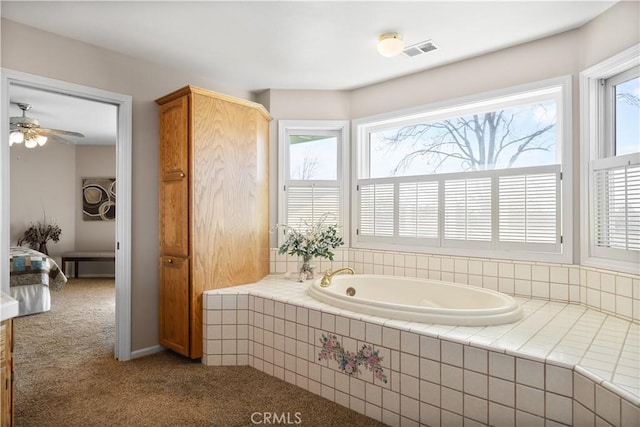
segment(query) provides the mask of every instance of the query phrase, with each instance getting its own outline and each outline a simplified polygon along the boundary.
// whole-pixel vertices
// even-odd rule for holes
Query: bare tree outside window
[[[547,101],[541,103],[411,125],[371,134],[371,177],[394,176],[469,171],[476,171],[556,163],[556,105],[554,101]]]
[[[312,180],[316,178],[319,161],[317,156],[313,156],[313,157],[306,153],[302,161],[302,165],[298,166],[297,171],[292,171],[291,175],[291,179],[306,180]]]
[[[312,181],[313,180],[337,180],[337,175],[338,141],[337,137],[330,135],[315,135],[297,134],[289,136],[289,179],[294,180]]]
[[[623,92],[617,94],[617,100],[618,100],[632,106],[639,107],[640,107],[640,98],[639,96],[629,92]]]

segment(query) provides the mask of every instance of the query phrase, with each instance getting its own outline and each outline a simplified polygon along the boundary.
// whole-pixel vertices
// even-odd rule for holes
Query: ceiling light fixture
[[[20,131],[15,131],[10,133],[9,141],[10,145],[12,145],[18,143],[22,143],[24,140],[24,134]]]
[[[379,40],[377,45],[377,49],[379,53],[383,56],[388,57],[392,57],[397,55],[401,53],[404,47],[404,43],[400,34],[398,33],[386,33],[379,36]]]
[[[10,133],[9,140],[9,145],[24,143],[27,148],[34,148],[38,146],[43,146],[47,141],[47,137],[42,135],[37,134],[36,132],[30,129],[23,129],[19,130],[16,130]]]

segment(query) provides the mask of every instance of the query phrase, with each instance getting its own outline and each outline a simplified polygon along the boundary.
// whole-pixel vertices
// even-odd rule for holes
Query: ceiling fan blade
[[[84,137],[84,135],[78,132],[75,132],[55,129],[39,128],[38,127],[37,132],[42,135],[47,136],[55,134],[69,136],[80,137]]]

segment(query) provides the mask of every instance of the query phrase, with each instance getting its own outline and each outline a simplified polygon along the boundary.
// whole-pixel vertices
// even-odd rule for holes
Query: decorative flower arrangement
[[[387,384],[387,378],[380,363],[384,359],[379,356],[377,349],[374,351],[371,345],[363,345],[361,349],[356,353],[347,351],[342,348],[335,335],[325,336],[323,333],[320,341],[323,347],[319,354],[319,360],[335,360],[339,364],[341,371],[349,375],[353,375],[359,372],[360,365],[374,373],[374,377]]]
[[[46,244],[49,240],[56,242],[58,242],[61,234],[61,228],[57,225],[38,222],[36,224],[32,224],[24,233],[22,238],[18,240],[17,244],[20,246],[24,243],[28,243],[30,248],[48,255],[48,250]]]
[[[279,254],[286,254],[295,255],[303,258],[303,262],[300,269],[300,281],[313,278],[313,271],[315,267],[311,263],[312,258],[317,257],[333,260],[334,254],[332,250],[344,244],[343,238],[337,235],[337,224],[325,224],[329,214],[324,214],[316,224],[310,224],[305,220],[305,231],[299,230],[284,224],[277,224],[274,229],[281,228],[285,236],[285,241],[279,248]]]

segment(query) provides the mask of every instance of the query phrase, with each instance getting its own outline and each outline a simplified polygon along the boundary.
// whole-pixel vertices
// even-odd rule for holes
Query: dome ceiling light
[[[377,49],[379,53],[383,56],[388,57],[392,57],[396,56],[401,53],[404,47],[404,43],[402,37],[399,33],[386,33],[379,36],[379,40],[377,45]]]

